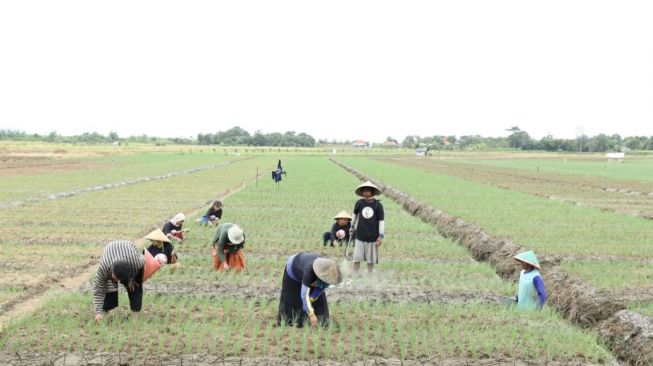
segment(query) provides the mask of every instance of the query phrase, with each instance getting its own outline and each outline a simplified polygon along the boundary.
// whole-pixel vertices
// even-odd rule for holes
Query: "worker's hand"
[[[212,252],[212,256],[215,257],[217,256],[217,248],[215,247],[213,247]]]
[[[376,244],[377,248],[381,246],[382,240],[383,239],[379,236],[378,238],[377,236]]]
[[[222,268],[225,270],[228,270],[230,268],[228,264],[226,262],[222,264]]]
[[[318,320],[316,315],[314,314],[310,314],[312,315],[309,315],[310,322],[312,327],[317,327],[318,323]]]
[[[95,322],[98,324],[102,321],[103,317],[103,315],[101,314],[96,314],[95,317]]]
[[[353,227],[349,229],[349,234],[350,238],[354,238],[355,233],[355,229]]]

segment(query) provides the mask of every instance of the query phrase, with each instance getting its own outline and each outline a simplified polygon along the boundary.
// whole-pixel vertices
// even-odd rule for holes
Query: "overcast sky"
[[[190,136],[239,126],[251,132],[305,132],[318,139],[383,141],[388,135],[401,141],[407,135],[460,135],[507,136],[506,129],[515,124],[536,138],[549,134],[571,139],[579,132],[590,134],[653,135],[653,1],[463,1],[183,1],[0,1],[0,129],[15,129],[28,132],[69,134],[117,131],[119,135]]]

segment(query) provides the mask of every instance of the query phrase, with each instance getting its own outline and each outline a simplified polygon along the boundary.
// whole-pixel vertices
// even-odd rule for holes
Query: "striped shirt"
[[[132,281],[140,270],[144,265],[144,257],[136,247],[132,241],[112,241],[105,246],[95,278],[93,290],[94,294],[94,305],[96,314],[101,314],[103,311],[104,300],[107,293],[118,291],[118,285],[112,281],[111,269],[114,262],[120,260],[127,262],[130,270],[130,281]]]

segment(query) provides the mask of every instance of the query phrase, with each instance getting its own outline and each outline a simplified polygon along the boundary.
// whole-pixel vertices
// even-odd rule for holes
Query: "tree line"
[[[441,135],[427,136],[407,135],[400,145],[405,148],[414,148],[423,147],[433,150],[485,150],[508,149],[577,152],[602,152],[632,150],[653,150],[653,136],[638,136],[622,137],[618,134],[607,135],[601,134],[594,136],[581,135],[574,139],[555,138],[551,135],[535,140],[525,131],[515,125],[506,130],[511,133],[505,137],[484,137],[479,135],[449,136]],[[297,147],[314,147],[318,145],[350,145],[350,141],[336,141],[316,140],[306,133],[284,132],[264,133],[257,131],[253,134],[237,126],[227,130],[214,133],[199,133],[196,139],[183,137],[165,138],[143,135],[120,138],[116,132],[110,132],[106,136],[94,131],[72,136],[63,136],[54,131],[46,135],[32,134],[17,130],[0,129],[0,140],[14,140],[93,144],[104,143],[144,143],[162,145],[168,144],[201,145]],[[388,137],[388,141],[395,139]]]
[[[605,152],[631,150],[653,150],[653,136],[638,136],[622,137],[618,134],[607,135],[601,134],[594,136],[581,135],[574,139],[553,138],[550,134],[538,140],[531,138],[529,134],[518,127],[514,126],[509,129],[510,135],[506,137],[483,137],[479,135],[453,136],[445,136],[439,135],[428,137],[422,137],[414,135],[408,136],[402,142],[402,147],[409,148],[425,147],[431,150],[451,150],[455,149],[470,150],[487,150],[506,149],[529,150],[574,152]]]
[[[299,147],[314,147],[316,143],[315,139],[311,136],[305,133],[301,133],[297,134],[293,131],[289,131],[282,134],[277,132],[271,133],[263,133],[259,130],[252,134],[239,127],[234,127],[228,130],[216,132],[217,133],[198,134],[197,139],[198,144],[203,145],[227,145],[232,146],[236,145],[259,146]]]

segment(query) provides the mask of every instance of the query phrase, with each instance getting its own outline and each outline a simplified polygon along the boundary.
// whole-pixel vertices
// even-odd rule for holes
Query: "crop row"
[[[154,356],[203,353],[232,357],[285,357],[297,360],[329,359],[344,362],[353,362],[376,358],[431,359],[467,358],[474,360],[490,357],[505,357],[545,361],[574,361],[581,355],[586,362],[602,363],[609,359],[609,353],[597,346],[593,335],[569,326],[549,313],[517,313],[499,306],[477,305],[453,305],[445,306],[414,303],[376,305],[363,302],[351,303],[347,306],[333,306],[331,310],[333,325],[323,330],[317,331],[274,326],[277,305],[275,301],[252,299],[145,296],[145,307],[137,320],[129,317],[127,308],[118,310],[107,319],[106,325],[97,327],[85,314],[90,306],[90,297],[73,294],[61,297],[45,306],[49,309],[11,327],[14,336],[0,335],[0,348],[10,352],[29,349],[42,352],[119,352]],[[121,296],[121,302],[127,302],[126,296]]]

